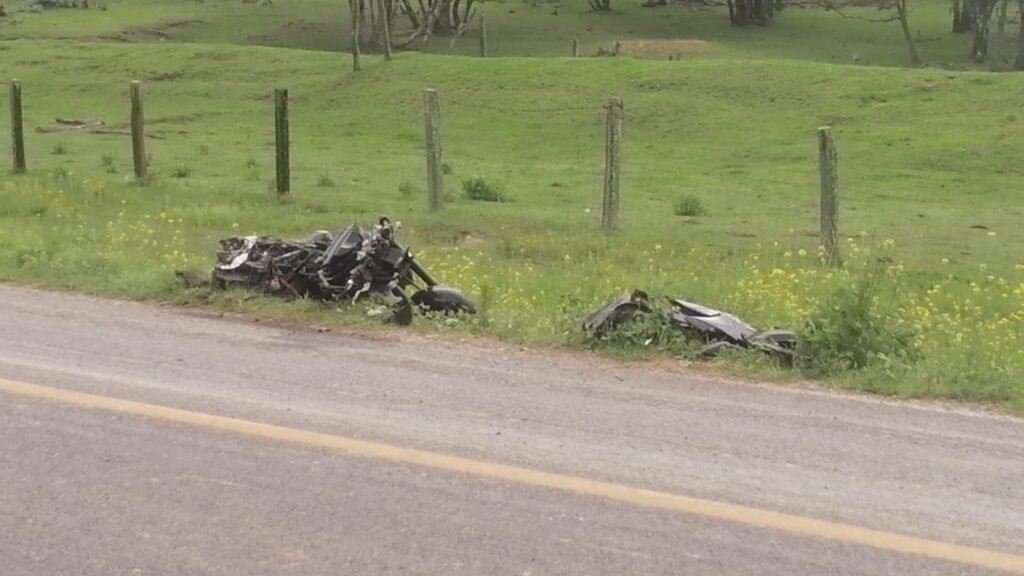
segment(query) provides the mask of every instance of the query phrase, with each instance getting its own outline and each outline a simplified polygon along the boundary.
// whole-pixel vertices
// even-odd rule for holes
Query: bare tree
[[[1014,68],[1017,70],[1024,71],[1024,0],[1019,0],[1019,8],[1018,17],[1019,23],[1018,46],[1018,50]]]
[[[996,7],[1003,1],[1004,11],[999,26],[1001,32],[1005,23],[1005,0],[952,0],[952,12],[953,16],[952,31],[958,33],[974,32],[971,50],[971,56],[977,63],[985,60],[988,54],[991,22]]]
[[[893,5],[896,11],[897,17],[900,23],[909,55],[910,62],[912,66],[918,66],[921,62],[920,57],[917,51],[915,42],[909,26],[909,10],[907,4],[907,0],[893,0]]]
[[[403,11],[409,19],[413,30],[405,39],[395,43],[399,47],[408,47],[416,41],[421,40],[424,47],[428,45],[431,37],[436,34],[441,35],[460,35],[476,15],[475,0],[416,0],[417,4],[413,6],[413,0],[401,0]]]
[[[847,14],[829,0],[821,0],[822,5],[828,10],[834,11],[844,18],[879,23],[899,22],[908,52],[910,64],[914,66],[920,65],[921,61],[909,24],[909,11],[908,0],[877,0],[876,6],[879,11],[887,14],[877,18],[872,18]]]
[[[965,33],[972,30],[975,22],[975,18],[974,14],[976,10],[975,0],[953,0],[952,5],[952,33]]]
[[[974,21],[973,24],[974,35],[971,52],[973,59],[977,62],[982,62],[987,58],[989,46],[990,26],[993,14],[999,0],[974,0],[974,4],[975,8],[973,12]]]
[[[390,30],[392,25],[394,4],[393,0],[377,0],[378,6],[378,22],[379,28],[375,28],[374,33],[374,41],[383,45],[385,57],[389,61],[392,57],[392,48]]]
[[[361,0],[348,0],[351,20],[351,49],[353,65],[353,71],[358,71],[361,69],[360,56],[360,22],[361,18],[358,13],[361,11]]]
[[[777,8],[781,8],[781,0],[727,0],[730,23],[735,26],[761,25],[765,25],[772,21],[775,12]]]
[[[369,2],[370,20],[370,42],[383,46],[388,43],[389,32],[393,28],[393,24],[396,6],[394,0],[363,0]]]

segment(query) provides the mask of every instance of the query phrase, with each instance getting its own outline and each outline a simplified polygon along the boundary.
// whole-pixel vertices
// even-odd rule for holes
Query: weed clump
[[[408,182],[404,182],[398,186],[398,190],[400,194],[403,198],[411,198],[415,194],[416,190],[415,186]]]
[[[336,184],[335,180],[328,174],[324,173],[319,176],[317,182],[317,186],[323,188],[335,188]]]
[[[840,285],[807,316],[800,334],[800,353],[804,370],[813,376],[824,376],[912,362],[914,358],[913,332],[895,320],[896,306],[891,298],[885,298],[891,310],[883,307],[881,295],[884,273],[882,267],[876,265],[867,269],[851,283]]]
[[[477,176],[462,181],[462,190],[464,198],[474,201],[505,203],[510,201],[502,186],[488,182],[483,177]]]
[[[245,180],[252,182],[256,182],[262,179],[259,170],[259,163],[254,159],[249,159],[246,163],[246,175]]]
[[[118,174],[118,168],[116,164],[116,161],[114,156],[110,154],[104,154],[101,158],[101,165],[105,170],[106,174]]]
[[[673,204],[673,213],[678,216],[692,217],[703,216],[707,214],[707,212],[700,197],[693,194],[684,194],[675,200]]]

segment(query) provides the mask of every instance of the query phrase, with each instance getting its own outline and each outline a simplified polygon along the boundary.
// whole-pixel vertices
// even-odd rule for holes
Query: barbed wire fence
[[[424,123],[423,147],[426,163],[426,209],[435,213],[445,209],[444,109],[456,112],[462,108],[499,114],[540,115],[549,120],[556,116],[601,112],[604,122],[604,145],[601,215],[601,228],[609,233],[621,229],[620,217],[624,139],[625,106],[621,98],[611,97],[602,105],[564,105],[514,106],[477,102],[457,94],[443,108],[437,89],[427,88],[422,91],[422,116]],[[821,127],[818,132],[821,213],[820,222],[822,242],[830,262],[841,262],[837,240],[839,213],[838,155],[829,127]],[[273,188],[279,197],[291,195],[291,137],[289,131],[289,92],[285,89],[278,89],[273,92],[275,171]],[[134,174],[137,179],[147,178],[149,159],[145,147],[146,139],[155,135],[146,134],[142,82],[133,79],[129,85],[131,112],[130,131],[124,133],[131,137]],[[27,172],[23,110],[22,83],[13,79],[10,84],[10,111],[13,172],[21,173]],[[568,127],[577,137],[577,159],[582,163],[583,137],[574,124]],[[96,126],[87,125],[71,127],[80,131],[95,129],[102,132],[110,129],[101,124]]]
[[[576,119],[582,113],[602,112],[605,130],[601,227],[609,232],[620,228],[619,207],[623,138],[623,104],[620,98],[611,98],[602,105],[513,106],[484,104],[457,97],[445,104],[445,109],[455,114],[464,109],[496,113],[513,113],[521,116],[540,115],[549,120],[553,117],[561,115],[571,115]],[[439,210],[443,208],[444,188],[444,174],[437,171],[444,165],[440,131],[441,106],[435,89],[424,89],[424,116],[426,120],[425,154],[427,158],[428,210]],[[583,136],[577,129],[574,133],[577,141],[577,160],[582,160]]]

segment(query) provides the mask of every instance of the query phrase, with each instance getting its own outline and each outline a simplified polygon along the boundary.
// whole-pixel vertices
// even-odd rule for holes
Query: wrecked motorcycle
[[[221,289],[234,284],[257,288],[274,295],[333,301],[347,300],[353,302],[371,294],[381,295],[391,299],[396,318],[399,323],[410,323],[414,305],[429,311],[448,313],[476,313],[475,305],[456,289],[440,285],[416,260],[411,251],[397,242],[395,235],[401,223],[392,224],[387,217],[381,217],[376,225],[368,231],[355,223],[335,234],[320,229],[301,242],[292,242],[269,236],[234,236],[221,240],[213,275],[214,280]],[[407,295],[410,288],[416,291],[411,295]]]
[[[776,329],[760,330],[750,325],[731,314],[681,299],[666,298],[669,305],[668,311],[661,320],[691,338],[703,341],[705,345],[700,351],[701,355],[714,356],[726,349],[754,349],[763,351],[786,360],[795,359],[797,338],[794,332]],[[640,289],[619,297],[584,318],[583,327],[588,332],[599,337],[634,319],[640,314],[650,314],[654,312],[649,295]]]

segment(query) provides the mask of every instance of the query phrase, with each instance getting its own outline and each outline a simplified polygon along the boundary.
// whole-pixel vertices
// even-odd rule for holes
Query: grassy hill
[[[570,56],[572,38],[579,38],[582,55],[593,55],[602,47],[609,48],[617,41],[642,44],[627,47],[655,58],[682,57],[771,60],[789,59],[885,66],[906,66],[908,59],[898,22],[879,23],[867,21],[887,16],[871,7],[846,7],[842,16],[809,3],[789,4],[770,27],[741,29],[729,26],[724,4],[716,6],[700,3],[676,3],[656,8],[643,8],[637,0],[612,0],[612,12],[592,12],[586,0],[546,1],[487,0],[478,4],[487,12],[491,56]],[[41,14],[17,13],[6,26],[0,19],[0,39],[46,38],[122,42],[158,42],[167,41],[268,46],[343,52],[350,47],[350,26],[346,3],[335,0],[299,0],[245,3],[238,0],[205,0],[197,3],[162,0],[93,0],[90,9],[51,10]],[[950,34],[950,8],[948,0],[911,0],[910,26],[924,61],[932,67],[970,68],[970,34]],[[990,62],[981,67],[1008,68],[1016,52],[1015,2],[1010,2],[1010,23],[1002,36],[993,28]],[[452,54],[476,55],[478,30],[470,29],[451,49]],[[438,38],[426,49],[431,52],[449,52],[448,38]],[[410,26],[403,16],[397,20],[396,39]],[[379,47],[367,46],[364,50],[379,51]]]
[[[1024,406],[1024,274],[1020,155],[1024,75],[834,64],[824,41],[811,59],[771,59],[738,41],[718,54],[685,59],[474,57],[405,53],[388,62],[370,55],[356,75],[344,53],[225,44],[274,23],[239,18],[231,27],[211,16],[251,7],[209,2],[187,7],[203,25],[171,27],[179,42],[112,42],[110,31],[181,19],[181,8],[165,4],[111,5],[119,15],[116,29],[80,10],[74,35],[25,20],[20,31],[38,25],[36,38],[0,42],[3,75],[24,81],[30,174],[0,177],[0,278],[128,297],[194,300],[201,296],[222,307],[321,321],[359,322],[356,316],[229,295],[186,295],[174,282],[173,270],[208,268],[219,237],[243,231],[297,237],[386,214],[407,224],[401,238],[421,251],[428,268],[480,301],[486,313],[472,322],[430,329],[480,333],[531,344],[578,344],[579,315],[625,289],[645,287],[727,308],[758,324],[801,328],[865,274],[876,256],[885,253],[887,287],[871,317],[913,331],[913,357],[873,361],[870,369],[836,375],[838,383],[891,393],[970,398]],[[829,271],[817,261],[817,186],[815,129],[825,123],[834,128],[841,154],[842,224],[850,267]],[[599,232],[605,100],[623,97],[626,113],[622,232],[612,237]],[[130,183],[131,151],[126,136],[35,131],[57,127],[56,118],[105,122],[111,130],[122,130],[128,119],[127,87],[129,79],[143,80],[154,178],[146,184]],[[422,93],[429,86],[441,94],[449,208],[439,215],[425,212]],[[293,195],[284,201],[273,198],[272,89],[289,88],[292,101]],[[505,191],[508,203],[482,203],[460,197],[460,183],[473,176]],[[775,371],[758,359],[741,358],[736,365]],[[768,36],[799,19],[787,12],[779,29],[752,32]],[[622,14],[578,15],[577,20],[622,18]],[[327,9],[327,3],[307,2],[303,9]],[[0,154],[9,158],[9,140],[3,139]]]
[[[625,221],[629,229],[666,232],[700,246],[739,247],[756,239],[800,243],[814,242],[817,179],[814,133],[818,125],[833,125],[841,150],[845,231],[893,238],[908,251],[935,261],[944,256],[972,264],[1008,265],[1018,258],[1014,245],[1024,240],[1018,184],[1024,172],[1015,145],[1024,129],[1019,114],[1024,85],[1022,76],[854,67],[795,62],[698,61],[661,62],[620,59],[489,59],[403,55],[393,61],[370,60],[362,74],[349,73],[345,57],[326,53],[226,46],[161,44],[122,45],[19,41],[3,46],[9,73],[23,79],[29,127],[52,126],[56,117],[122,123],[128,119],[127,84],[131,78],[144,81],[154,167],[165,176],[186,170],[189,190],[218,189],[222,195],[265,198],[272,173],[272,92],[276,86],[292,90],[292,131],[296,200],[354,210],[419,210],[422,194],[406,199],[398,191],[403,184],[423,188],[421,91],[430,86],[442,94],[445,157],[454,169],[451,185],[475,174],[505,186],[516,202],[498,206],[454,205],[454,212],[481,218],[515,216],[539,225],[592,225],[599,205],[603,159],[604,101],[614,95],[626,102]],[[130,172],[130,154],[124,137],[63,132],[30,135],[30,160],[37,174],[60,168],[85,178],[106,178],[108,155],[121,175]],[[690,223],[672,214],[672,203],[686,193],[698,194],[711,216]],[[317,187],[321,175],[335,180],[336,189]],[[979,233],[973,224],[1000,233],[995,238]]]

